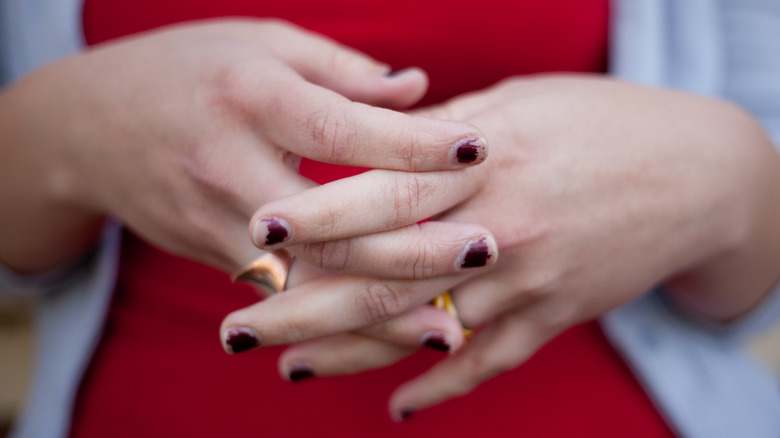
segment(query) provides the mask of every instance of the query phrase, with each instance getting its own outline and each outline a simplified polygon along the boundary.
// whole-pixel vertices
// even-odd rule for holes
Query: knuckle
[[[392,227],[396,227],[413,223],[416,214],[420,206],[421,199],[424,194],[425,190],[419,176],[415,174],[404,174],[402,178],[398,178],[393,185],[391,196],[393,200],[394,214],[389,216],[392,223],[387,224]]]
[[[251,59],[240,58],[216,66],[208,87],[203,87],[203,100],[210,108],[216,118],[229,119],[239,122],[263,123],[267,120],[283,119],[297,122],[302,119],[298,106],[291,103],[296,101],[300,93],[296,79],[288,75],[289,67],[280,60],[263,53]]]
[[[308,322],[290,318],[285,318],[280,320],[280,326],[277,333],[283,334],[283,339],[284,343],[292,344],[304,341],[309,339],[313,336],[309,331],[309,324]]]
[[[531,269],[526,272],[521,281],[521,289],[524,296],[533,300],[549,298],[557,292],[560,288],[560,284],[562,281],[562,276],[556,269],[546,268],[540,268],[538,269]]]
[[[404,305],[404,300],[401,293],[385,282],[377,280],[373,280],[368,283],[364,292],[357,294],[358,308],[368,322],[380,322],[398,314],[403,311]]]
[[[436,262],[437,246],[429,240],[420,240],[414,244],[415,248],[409,252],[417,255],[412,262],[409,273],[413,279],[420,279],[433,277],[436,273]]]
[[[220,165],[216,163],[210,153],[198,145],[184,148],[191,151],[182,164],[182,171],[194,192],[203,196],[208,200],[224,205],[241,205],[242,199],[237,190],[236,177],[233,173],[224,171]]]
[[[348,213],[341,210],[333,203],[322,203],[314,217],[318,219],[310,226],[311,232],[315,239],[321,242],[325,243],[339,240],[339,224],[344,223],[344,215]]]
[[[341,110],[333,108],[327,108],[319,111],[315,111],[309,116],[309,120],[306,124],[310,132],[310,137],[321,154],[323,159],[334,164],[341,164],[353,161],[350,146],[357,135],[351,123]]]
[[[357,54],[343,48],[338,48],[334,47],[330,52],[328,56],[328,64],[330,68],[330,71],[348,73],[350,70],[359,66],[361,59]]]
[[[183,166],[183,173],[173,172],[172,175],[184,176],[187,195],[178,197],[168,208],[187,225],[176,228],[184,229],[182,238],[192,242],[197,242],[196,246],[206,259],[220,266],[238,266],[242,262],[232,259],[237,255],[235,245],[226,238],[225,224],[230,222],[233,213],[240,212],[247,201],[238,193],[234,177],[223,172],[220,167],[207,158],[203,158],[201,153],[195,152],[185,160]]]
[[[533,249],[532,245],[539,245],[552,238],[554,233],[552,224],[527,214],[526,216],[517,218],[507,232],[501,236],[502,246],[509,249],[516,248],[523,250]]]
[[[218,67],[213,79],[213,86],[208,88],[210,93],[208,99],[215,111],[230,115],[231,114],[241,117],[248,117],[254,112],[254,102],[257,95],[257,77],[256,73],[259,67],[257,61],[242,60],[223,64]]]
[[[185,244],[181,249],[185,255],[216,266],[225,267],[241,266],[233,256],[233,248],[222,233],[218,231],[224,228],[218,219],[200,209],[190,208],[184,216],[186,220],[186,227],[179,227],[178,241],[194,243]]]
[[[305,260],[321,269],[335,271],[343,271],[350,265],[350,255],[351,243],[349,239],[343,240],[322,243],[306,244],[302,246],[302,254]]]
[[[418,171],[425,170],[427,159],[427,153],[431,150],[427,147],[422,135],[419,131],[414,130],[409,135],[409,146],[407,150],[406,155],[404,158],[410,171]]]

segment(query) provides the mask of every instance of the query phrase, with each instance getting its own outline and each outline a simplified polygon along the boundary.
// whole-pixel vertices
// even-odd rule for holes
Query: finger
[[[493,269],[488,275],[477,275],[452,288],[451,294],[461,322],[467,327],[477,327],[505,312],[509,309],[517,308],[538,299],[544,298],[544,291],[535,287],[534,272],[526,274],[527,269],[522,266],[511,270],[503,268]]]
[[[179,211],[182,207],[175,203],[168,208],[151,208],[143,215],[124,213],[124,206],[114,209],[146,238],[156,242],[171,252],[209,264],[230,273],[235,273],[262,254],[247,236],[246,229],[252,215],[257,207],[274,195],[280,197],[290,195],[317,185],[298,174],[294,157],[287,153],[276,160],[269,160],[266,153],[256,147],[257,138],[251,135],[228,135],[212,148],[201,150],[185,162],[186,178],[180,178],[177,184],[190,184],[190,192],[201,194],[180,202],[189,210]],[[186,215],[186,220],[170,221],[171,214]],[[230,172],[225,172],[220,163],[230,162]],[[157,224],[167,224],[163,228]]]
[[[280,359],[280,373],[289,380],[296,380],[313,375],[321,376],[351,374],[389,365],[399,360],[423,346],[442,352],[455,351],[464,343],[460,324],[445,312],[430,306],[422,306],[400,316],[354,333],[335,335],[294,345],[285,352]]]
[[[325,271],[317,267],[298,257],[295,257],[291,263],[286,281],[286,288],[291,289],[295,288],[309,281],[312,281],[316,279],[322,279],[329,276],[335,275],[331,272]]]
[[[383,322],[358,329],[354,333],[405,348],[411,348],[415,349],[423,346],[442,351],[455,351],[465,342],[461,322],[446,311],[430,305],[423,305]],[[324,278],[322,270],[314,269],[310,265],[299,260],[292,264],[288,281],[288,285],[293,286],[303,281]],[[264,290],[258,290],[263,297],[269,296]]]
[[[499,83],[487,89],[461,95],[440,104],[409,111],[408,114],[439,119],[459,121],[468,120],[477,116],[486,111],[492,110],[505,103],[532,96],[543,90],[537,80],[525,78],[521,79],[515,78]]]
[[[394,108],[405,108],[415,103],[424,95],[428,85],[427,75],[420,68],[410,68],[391,74],[390,66],[374,59],[369,56],[326,37],[281,20],[264,20],[262,26],[253,25],[255,38],[264,48],[289,64],[308,81],[334,91],[350,99],[373,105]]]
[[[354,330],[382,322],[428,302],[437,294],[455,284],[460,278],[456,276],[414,281],[384,281],[368,278],[343,275],[337,275],[311,281],[283,293],[275,294],[263,301],[232,313],[223,320],[220,332],[225,350],[229,353],[239,352],[258,347],[294,343],[315,338]]]
[[[298,244],[336,240],[400,228],[418,222],[448,209],[478,192],[484,172],[435,172],[415,173],[374,170],[356,176],[336,181],[265,205],[256,212],[250,224],[250,232],[256,245],[265,249]]]
[[[497,246],[491,233],[480,225],[430,221],[386,232],[327,242],[306,244],[289,248],[297,257],[322,269],[378,278],[409,279],[419,279],[456,274],[463,271],[493,265],[497,259]]]
[[[328,376],[353,374],[390,365],[413,353],[416,349],[409,349],[350,333],[346,333],[302,343],[290,347],[280,356],[278,364],[281,376],[287,380],[297,381],[314,376]]]
[[[410,171],[450,170],[481,163],[487,156],[487,143],[480,131],[469,124],[416,117],[385,109],[354,102],[332,91],[305,81],[288,71],[275,75],[257,91],[252,106],[257,109],[254,116],[264,138],[282,148],[315,160],[335,164]],[[281,69],[290,69],[285,66],[276,66]],[[266,73],[270,67],[264,66]]]
[[[467,120],[480,114],[485,111],[493,109],[498,105],[507,99],[506,98],[487,92],[472,93],[456,97],[443,103],[435,105],[412,110],[406,113],[416,116],[445,120],[460,121]]]
[[[462,326],[460,322],[445,311],[430,305],[424,305],[386,321],[356,330],[354,333],[402,347],[415,349],[424,346],[441,351],[457,351],[464,342]],[[291,266],[287,282],[288,288],[293,288],[313,279],[320,279],[333,275],[314,266],[298,258]]]
[[[477,335],[463,348],[457,353],[440,362],[425,373],[397,389],[391,397],[389,404],[391,416],[399,421],[416,411],[430,407],[455,397],[467,394],[481,383],[501,373],[517,367],[552,336],[548,333],[542,331],[530,320],[524,318],[522,313],[516,313],[499,319]]]
[[[464,337],[461,323],[445,311],[429,305],[423,305],[410,311],[385,321],[358,330],[353,333],[408,349],[416,349],[422,346],[445,352],[455,352],[463,345]]]

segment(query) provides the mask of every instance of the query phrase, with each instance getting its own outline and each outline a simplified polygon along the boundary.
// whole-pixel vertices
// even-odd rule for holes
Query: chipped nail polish
[[[453,158],[456,163],[461,164],[475,164],[484,161],[487,155],[486,142],[482,137],[472,137],[457,142],[453,147]]]
[[[404,72],[404,70],[394,70],[388,69],[384,72],[383,76],[387,77],[388,78],[394,78],[396,77]]]
[[[232,354],[239,353],[259,347],[261,344],[259,338],[255,332],[251,329],[241,327],[243,328],[234,328],[227,331],[225,335],[225,343],[227,351]]]
[[[261,244],[265,246],[271,246],[286,241],[290,236],[290,225],[286,220],[278,218],[265,218],[258,221],[255,226],[254,235],[255,244]]]
[[[389,69],[385,72],[384,76],[388,78],[389,79],[396,79],[413,70],[413,67],[410,67],[399,70],[393,70]]]
[[[390,65],[385,64],[381,64],[379,68],[379,75],[382,76],[388,77],[392,75],[393,74],[393,70]]]
[[[400,418],[403,421],[408,421],[416,412],[416,410],[411,408],[404,408],[399,412]]]
[[[469,268],[481,267],[486,265],[493,255],[491,253],[491,249],[486,237],[482,237],[471,241],[459,258],[458,266],[462,269]]]
[[[316,376],[314,372],[310,366],[303,364],[297,364],[292,367],[288,375],[289,381],[296,382]]]
[[[443,333],[439,332],[427,332],[423,337],[423,345],[432,349],[444,352],[449,352],[450,346],[445,337]]]

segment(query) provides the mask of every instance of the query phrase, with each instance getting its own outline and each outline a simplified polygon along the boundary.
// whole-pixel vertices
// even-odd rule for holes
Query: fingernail
[[[452,158],[455,163],[462,164],[476,164],[485,160],[487,156],[487,144],[485,139],[481,137],[471,137],[459,141],[452,147]]]
[[[279,218],[264,218],[255,222],[253,237],[254,243],[259,247],[268,247],[288,240],[291,234],[291,226],[286,220]]]
[[[443,333],[431,331],[423,335],[423,340],[422,344],[427,347],[440,351],[444,352],[448,352],[450,350],[450,346],[445,337]]]
[[[288,379],[293,382],[297,382],[315,376],[313,369],[309,366],[305,364],[297,364],[293,365],[288,375]]]
[[[485,266],[493,256],[495,251],[491,246],[495,247],[491,238],[489,242],[487,237],[480,237],[469,242],[464,250],[461,254],[458,260],[458,265],[460,269],[472,268]]]
[[[259,347],[261,344],[258,336],[252,329],[240,327],[242,328],[234,328],[227,331],[225,335],[225,350],[231,354],[239,353]]]
[[[400,70],[392,70],[388,68],[388,70],[383,75],[389,79],[394,79],[400,77],[409,72],[413,71],[416,68],[412,67],[410,67]]]
[[[416,412],[416,410],[412,408],[404,408],[399,412],[400,418],[403,421],[408,421]]]

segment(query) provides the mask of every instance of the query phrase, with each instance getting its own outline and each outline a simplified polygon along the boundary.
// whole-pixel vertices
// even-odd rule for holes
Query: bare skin
[[[290,348],[279,363],[283,376],[295,365],[307,364],[319,375],[350,373],[391,363],[414,351],[430,333],[442,334],[454,354],[392,395],[390,413],[421,409],[466,392],[484,380],[519,363],[559,331],[611,309],[662,283],[682,307],[703,318],[731,322],[756,306],[779,277],[780,163],[765,134],[749,116],[726,103],[601,79],[562,76],[512,81],[409,116],[372,105],[399,109],[413,104],[426,90],[425,74],[415,69],[394,77],[385,77],[386,66],[325,39],[279,22],[239,22],[184,25],[113,43],[38,71],[0,94],[0,204],[10,207],[0,217],[0,262],[22,273],[33,273],[74,261],[94,244],[105,217],[114,216],[152,242],[172,252],[233,272],[266,249],[287,247],[301,257],[294,289],[227,316],[221,334],[237,328],[252,330],[265,346],[308,341]],[[381,168],[353,178],[318,187],[296,173],[299,156],[335,163]],[[424,304],[443,290],[452,290],[464,323],[481,330],[465,347],[458,321]],[[491,140],[491,159],[481,148],[477,160],[463,164],[454,151],[468,141],[484,149],[484,136]],[[285,240],[268,243],[269,219],[283,220],[288,232]],[[485,252],[484,264],[465,262],[474,247]]]
[[[266,345],[297,342],[379,324],[394,327],[393,317],[404,314],[444,290],[452,290],[464,324],[480,328],[479,334],[459,351],[395,392],[390,402],[391,415],[400,419],[402,410],[418,410],[470,391],[475,385],[522,362],[540,346],[567,327],[599,315],[663,283],[669,296],[697,317],[725,323],[746,314],[760,302],[780,276],[780,158],[761,128],[744,112],[726,103],[665,90],[650,89],[596,77],[550,77],[510,80],[491,89],[456,99],[440,107],[422,111],[427,115],[468,122],[483,130],[492,144],[491,157],[485,165],[458,173],[431,173],[415,179],[416,190],[399,191],[413,199],[386,200],[359,217],[347,216],[357,206],[338,202],[343,212],[330,205],[327,218],[322,217],[314,201],[371,186],[375,193],[395,193],[382,188],[383,170],[307,191],[264,205],[253,218],[283,217],[294,231],[282,245],[305,255],[314,245],[330,249],[385,246],[389,227],[393,242],[414,241],[420,226],[401,227],[405,217],[410,223],[435,214],[437,222],[429,223],[429,237],[447,223],[479,223],[493,232],[501,258],[487,271],[453,273],[416,280],[369,281],[342,276],[325,277],[228,316],[222,327],[250,327]],[[346,333],[293,346],[279,361],[283,376],[293,367],[304,363],[318,375],[349,373],[394,362],[412,351]],[[411,205],[401,218],[382,205]],[[431,212],[436,200],[447,199],[448,207]],[[349,221],[332,221],[332,217],[350,217]],[[458,348],[463,341],[450,333]],[[334,235],[341,240],[321,242]]]
[[[264,203],[314,186],[296,172],[300,156],[333,163],[412,171],[459,169],[480,161],[464,164],[453,160],[453,147],[463,140],[480,138],[481,134],[470,125],[414,117],[370,105],[403,108],[417,101],[427,89],[427,77],[417,68],[388,77],[389,67],[347,48],[283,22],[246,20],[177,26],[114,42],[42,69],[8,88],[0,96],[0,145],[2,149],[0,203],[7,207],[0,219],[0,262],[21,273],[32,273],[71,262],[94,244],[104,218],[112,215],[164,249],[233,272],[260,254],[244,232],[252,213]]]

